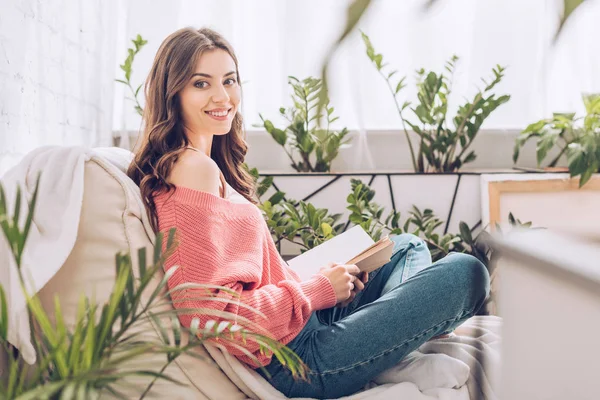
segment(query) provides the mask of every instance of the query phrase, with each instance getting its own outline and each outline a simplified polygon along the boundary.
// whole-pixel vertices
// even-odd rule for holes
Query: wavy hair
[[[207,28],[198,29],[184,28],[173,33],[163,41],[156,55],[144,88],[146,101],[143,116],[143,130],[142,141],[127,171],[128,176],[138,185],[154,231],[158,232],[158,221],[155,204],[153,198],[154,194],[171,190],[175,187],[166,181],[174,165],[189,142],[184,132],[179,101],[179,94],[192,77],[198,59],[203,52],[218,49],[226,51],[234,60],[239,81],[238,61],[230,44],[218,33]],[[244,197],[254,204],[255,181],[243,164],[247,149],[241,114],[239,110],[234,117],[231,129],[226,135],[214,135],[210,156],[220,168],[227,182]]]

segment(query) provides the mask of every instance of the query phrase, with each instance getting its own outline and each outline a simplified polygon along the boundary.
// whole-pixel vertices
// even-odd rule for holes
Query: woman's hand
[[[334,289],[338,303],[345,301],[350,298],[357,284],[361,284],[364,289],[363,283],[357,279],[357,275],[360,273],[360,269],[355,265],[344,265],[333,263],[331,263],[320,269],[319,273],[328,278]]]
[[[337,304],[337,306],[342,308],[347,306],[353,301],[356,296],[356,294],[363,290],[368,280],[369,276],[368,272],[361,272],[357,277],[354,283],[354,288],[351,293],[349,298],[341,303]]]

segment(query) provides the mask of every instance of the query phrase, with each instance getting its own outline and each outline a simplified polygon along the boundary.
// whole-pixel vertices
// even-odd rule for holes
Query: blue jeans
[[[452,253],[432,265],[427,245],[418,237],[407,233],[392,238],[395,244],[391,262],[371,273],[364,290],[345,308],[335,307],[315,312],[301,331],[288,345],[309,367],[308,382],[293,378],[289,371],[274,357],[266,369],[271,376],[270,384],[289,397],[337,398],[357,392],[380,373],[395,365],[411,352],[433,337],[451,331],[477,312],[484,302],[489,292],[489,275],[484,265],[473,256],[460,253]]]

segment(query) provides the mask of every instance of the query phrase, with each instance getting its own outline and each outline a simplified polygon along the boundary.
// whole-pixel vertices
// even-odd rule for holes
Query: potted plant
[[[422,210],[414,203],[408,215],[402,222],[402,212],[391,210],[385,215],[385,207],[376,202],[376,191],[359,179],[352,179],[348,194],[345,198],[346,216],[340,213],[331,214],[327,208],[320,208],[307,201],[293,199],[281,191],[273,187],[273,179],[270,175],[260,180],[259,172],[254,167],[250,172],[257,182],[257,196],[259,204],[271,233],[279,251],[285,256],[291,256],[310,249],[326,241],[347,229],[350,224],[360,225],[376,241],[386,234],[412,233],[423,238],[428,244],[434,261],[443,257],[451,251],[467,252],[474,255],[487,265],[488,260],[488,251],[482,251],[473,234],[477,226],[471,228],[464,222],[460,221],[460,234],[445,233],[441,234],[436,233],[437,228],[443,225],[444,221],[437,217],[431,209]],[[343,198],[345,194],[337,192],[336,196]]]
[[[583,95],[583,101],[587,115],[576,118],[576,113],[554,113],[552,118],[544,119],[530,124],[520,135],[516,140],[512,161],[517,162],[521,151],[526,142],[535,138],[536,142],[537,162],[539,167],[547,157],[550,150],[557,148],[559,153],[546,165],[545,170],[554,171],[561,168],[557,166],[562,157],[566,156],[568,168],[571,177],[580,177],[579,183],[580,187],[586,184],[594,173],[600,172],[600,94]]]
[[[485,86],[476,93],[472,100],[460,105],[454,116],[448,115],[448,102],[452,89],[452,81],[458,57],[454,56],[447,62],[445,67],[447,74],[421,69],[417,71],[418,100],[414,106],[409,100],[400,105],[399,94],[405,86],[406,76],[395,82],[396,69],[389,71],[382,55],[376,52],[368,36],[361,31],[367,55],[385,81],[391,93],[400,118],[411,155],[414,172],[456,172],[464,165],[475,160],[476,156],[475,151],[468,151],[486,118],[497,108],[509,100],[509,95],[496,96],[492,91],[504,76],[504,68],[498,65],[492,70],[493,78],[490,82],[482,78]],[[418,136],[418,146],[413,145],[407,126]],[[414,115],[412,119],[408,117],[409,111]]]
[[[320,91],[322,87],[322,80],[309,77],[300,81],[297,77],[289,76],[288,83],[293,90],[292,99],[294,106],[289,108],[281,107],[279,111],[281,116],[287,120],[287,126],[281,129],[274,126],[272,122],[260,115],[264,128],[284,150],[291,162],[292,168],[299,172],[329,172],[331,168],[331,162],[336,158],[340,149],[349,146],[348,129],[334,130],[330,125],[340,118],[333,116],[334,108],[329,106],[329,99],[325,103],[326,116],[317,111]],[[319,126],[319,120],[325,116],[325,126]]]

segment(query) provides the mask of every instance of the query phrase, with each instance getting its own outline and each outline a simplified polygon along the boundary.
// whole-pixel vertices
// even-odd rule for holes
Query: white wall
[[[349,148],[341,149],[338,156],[332,163],[332,172],[355,171],[389,171],[412,170],[410,154],[404,133],[399,130],[374,130],[366,132],[350,131],[351,144]],[[512,156],[515,140],[519,134],[520,130],[481,130],[470,148],[475,151],[477,157],[475,161],[466,165],[461,171],[474,170],[480,171],[491,170],[509,170],[513,168]],[[246,161],[249,166],[257,168],[261,173],[290,172],[294,171],[288,157],[281,147],[265,130],[247,130],[247,141],[249,148],[246,157]],[[521,151],[517,166],[522,167],[536,168],[536,143],[532,140],[527,143]],[[139,138],[137,131],[127,131],[126,145],[120,147],[133,149]],[[557,149],[553,149],[548,154],[547,161],[552,159],[558,154]],[[558,166],[567,166],[566,157],[563,157]],[[416,146],[417,137],[413,139],[413,146]]]
[[[361,171],[412,170],[410,154],[404,133],[399,130],[390,130],[386,131],[371,131],[364,133],[351,131],[352,147],[340,150],[339,156],[332,162],[332,171]],[[510,169],[513,165],[512,156],[515,140],[519,133],[519,130],[482,130],[478,135],[471,148],[478,155],[475,161],[466,165],[462,170]],[[266,131],[250,131],[247,135],[249,150],[245,160],[249,166],[258,168],[263,173],[270,172],[293,171],[290,165],[289,159],[282,149]],[[521,152],[518,165],[525,167],[536,167],[536,161],[535,142],[529,141]],[[554,150],[549,153],[548,160],[558,153]],[[413,146],[416,146],[416,138],[413,138]],[[565,160],[562,164],[567,165]]]
[[[88,1],[70,0],[54,1],[32,0],[3,0],[0,4],[0,175],[33,148],[44,145],[111,145],[112,130],[111,125],[115,51],[117,0],[98,0]]]

